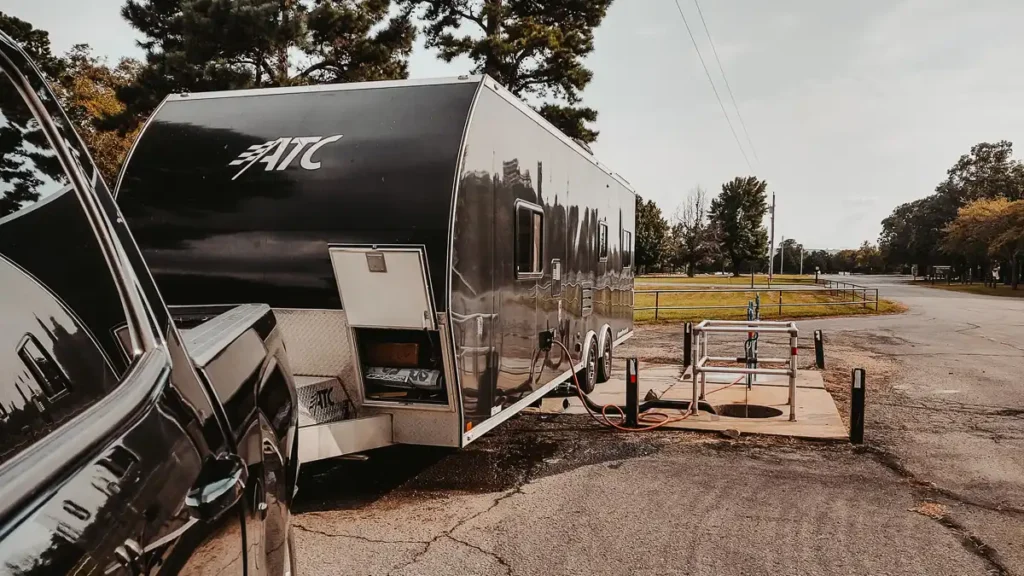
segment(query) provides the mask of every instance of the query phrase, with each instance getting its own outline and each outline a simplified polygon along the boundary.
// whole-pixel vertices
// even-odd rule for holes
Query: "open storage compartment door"
[[[329,252],[348,329],[362,418],[386,415],[391,418],[391,443],[455,447],[461,446],[462,426],[458,385],[454,377],[451,337],[445,314],[435,311],[426,252],[422,246],[401,246],[331,245]],[[333,438],[321,439],[321,443],[333,446]]]
[[[423,247],[331,247],[330,255],[342,303],[350,327],[411,329],[416,330],[436,330],[436,320]]]
[[[354,348],[363,404],[371,405],[377,403],[392,404],[450,406],[450,396],[444,361],[444,343],[437,325],[424,248],[415,246],[334,246],[329,251]]]

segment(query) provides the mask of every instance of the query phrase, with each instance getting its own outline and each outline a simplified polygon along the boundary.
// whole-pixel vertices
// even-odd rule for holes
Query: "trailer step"
[[[305,463],[324,459],[350,455],[393,444],[392,417],[390,413],[299,428],[299,462]]]

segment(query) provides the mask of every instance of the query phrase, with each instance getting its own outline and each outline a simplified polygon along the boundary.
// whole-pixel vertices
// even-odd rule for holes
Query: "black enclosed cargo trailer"
[[[298,376],[301,418],[300,450],[304,460],[327,458],[393,443],[460,447],[535,401],[580,370],[585,390],[609,376],[612,348],[632,334],[632,256],[635,196],[628,184],[488,77],[385,82],[177,95],[166,98],[145,127],[127,161],[116,197],[164,295],[172,306],[268,302],[283,329],[292,371]],[[549,334],[573,352],[571,360],[557,346],[544,351],[541,340]]]

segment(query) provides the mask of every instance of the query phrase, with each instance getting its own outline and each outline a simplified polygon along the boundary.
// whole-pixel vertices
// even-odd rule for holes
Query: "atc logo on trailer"
[[[284,170],[291,166],[295,160],[299,158],[298,167],[307,170],[318,170],[322,164],[318,161],[314,161],[313,157],[323,146],[341,140],[342,134],[324,137],[318,136],[294,137],[284,137],[251,146],[228,164],[228,166],[243,166],[230,180],[235,180],[258,162],[265,164],[264,171]]]

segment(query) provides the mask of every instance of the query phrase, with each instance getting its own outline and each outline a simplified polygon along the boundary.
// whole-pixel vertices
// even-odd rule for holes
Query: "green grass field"
[[[1015,298],[1024,298],[1024,285],[1015,290],[1008,286],[1002,285],[995,287],[987,287],[982,284],[973,284],[969,285],[957,284],[947,284],[937,281],[934,285],[927,281],[918,281],[913,284],[932,288],[964,293],[995,296]]]
[[[873,302],[854,305],[832,304],[855,300],[848,294],[833,295],[826,291],[814,292],[783,292],[781,315],[779,307],[779,291],[761,291],[761,318],[766,320],[781,319],[900,313],[907,309],[900,304],[883,298],[879,301],[877,312]],[[709,318],[720,319],[746,319],[746,304],[754,298],[754,292],[715,292],[713,288],[708,291],[696,293],[662,293],[656,297],[659,309],[656,322],[669,321],[673,322],[698,321]],[[634,298],[634,307],[649,307],[655,305],[656,294],[645,294],[637,293]],[[655,322],[655,310],[638,310],[634,312],[635,322]],[[687,310],[666,310],[661,307],[704,306],[709,308]],[[715,306],[737,306],[740,308],[719,309]],[[645,289],[639,281],[635,289],[640,290]],[[873,298],[874,294],[869,292],[868,299]],[[671,289],[662,287],[650,287],[654,288]]]

